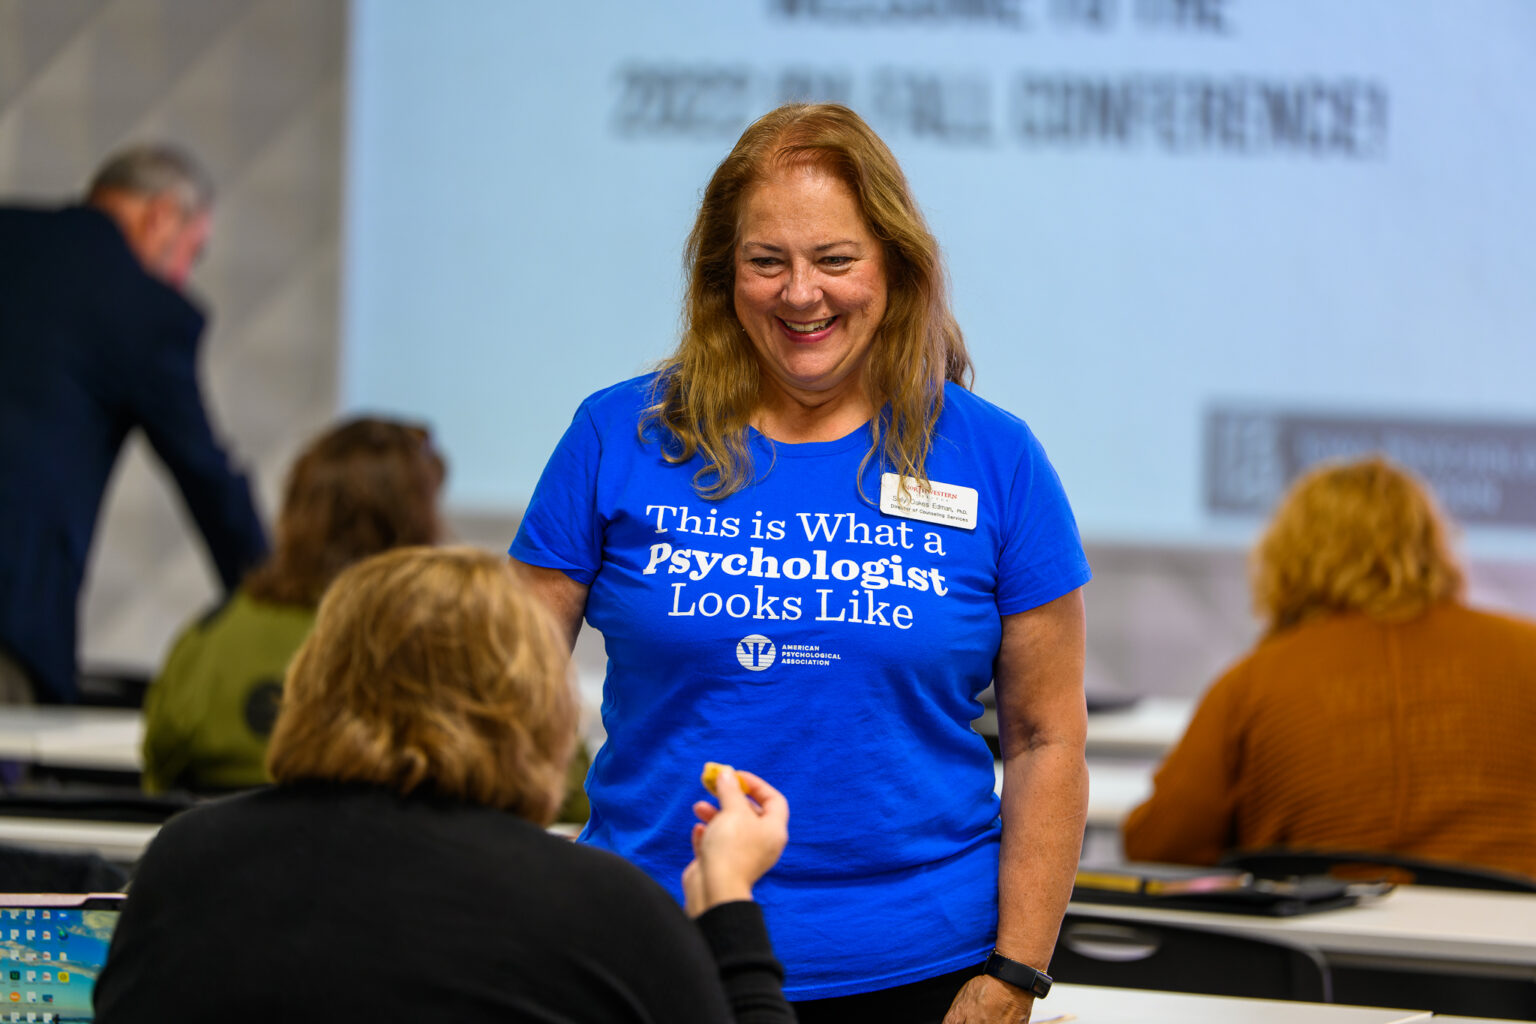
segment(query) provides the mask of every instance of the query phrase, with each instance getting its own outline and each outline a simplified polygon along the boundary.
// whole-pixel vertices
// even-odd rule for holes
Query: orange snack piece
[[[710,793],[718,796],[717,781],[721,770],[725,765],[713,761],[705,763],[701,779],[702,784]],[[747,783],[738,776],[738,782],[743,792],[747,792]]]

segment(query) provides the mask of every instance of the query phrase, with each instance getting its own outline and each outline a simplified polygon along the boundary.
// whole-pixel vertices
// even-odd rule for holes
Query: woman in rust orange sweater
[[[1463,573],[1449,551],[1448,528],[1423,484],[1381,458],[1317,469],[1294,485],[1254,552],[1254,603],[1268,625],[1262,641],[1207,691],[1185,735],[1156,774],[1154,794],[1124,822],[1124,850],[1129,859],[1211,865],[1229,850],[1279,845],[1319,849],[1371,850],[1536,875],[1536,655],[1536,624],[1462,605]]]

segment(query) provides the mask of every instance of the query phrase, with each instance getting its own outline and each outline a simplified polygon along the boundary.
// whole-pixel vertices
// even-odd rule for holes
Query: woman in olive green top
[[[272,557],[249,575],[231,599],[182,632],[146,698],[143,785],[152,794],[172,789],[211,792],[256,786],[268,782],[263,762],[287,664],[311,630],[321,594],[341,569],[370,555],[398,546],[436,543],[440,534],[438,499],[446,468],[424,428],[388,420],[364,418],[344,422],[313,441],[295,462],[288,479]]]

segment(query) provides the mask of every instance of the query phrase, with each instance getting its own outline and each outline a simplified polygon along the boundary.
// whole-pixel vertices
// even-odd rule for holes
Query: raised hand
[[[722,902],[752,899],[752,886],[777,862],[787,841],[789,808],[786,798],[758,775],[721,765],[714,789],[718,794],[719,806],[700,800],[692,808],[700,821],[693,826],[691,838],[695,858],[683,872],[686,911],[693,917]]]

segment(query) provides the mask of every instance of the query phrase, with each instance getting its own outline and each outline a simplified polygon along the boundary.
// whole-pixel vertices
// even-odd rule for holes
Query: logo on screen
[[[771,667],[777,657],[777,650],[773,642],[767,637],[755,634],[744,637],[736,643],[736,656],[739,663],[745,668],[751,671],[763,671]]]

